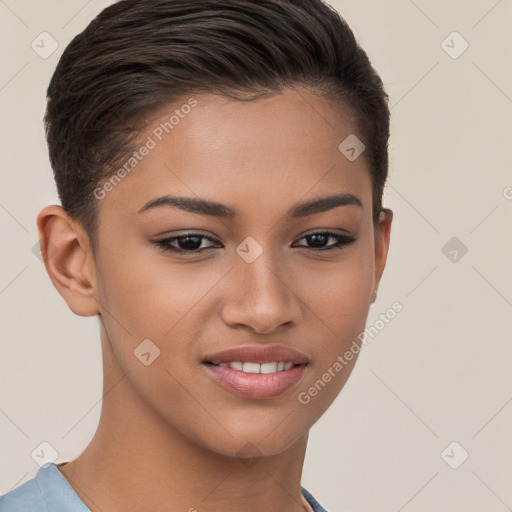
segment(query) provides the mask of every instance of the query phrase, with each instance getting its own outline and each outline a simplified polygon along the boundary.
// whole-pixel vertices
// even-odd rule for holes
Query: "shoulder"
[[[301,487],[302,493],[306,500],[311,506],[314,512],[327,512],[327,510],[314,498],[312,494],[303,487]]]
[[[36,477],[34,477],[5,494],[0,496],[0,512],[48,512],[44,503],[42,495]]]
[[[91,512],[58,469],[56,464],[52,463],[41,466],[33,478],[22,484],[0,497],[0,512]]]

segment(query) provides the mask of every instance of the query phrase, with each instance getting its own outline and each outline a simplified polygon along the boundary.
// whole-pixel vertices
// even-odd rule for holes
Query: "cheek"
[[[370,305],[369,300],[373,283],[373,251],[372,240],[361,242],[357,249],[347,254],[346,259],[330,266],[328,270],[320,265],[312,266],[306,282],[302,279],[302,293],[311,315],[308,330],[312,342],[315,346],[315,356],[310,377],[300,389],[297,399],[301,405],[307,406],[307,410],[315,416],[322,414],[340,392],[355,366],[361,347],[360,335],[364,330]]]
[[[308,302],[308,308],[312,313],[308,331],[312,342],[315,346],[315,357],[311,367],[310,377],[303,384],[297,393],[297,401],[300,405],[300,410],[306,412],[312,417],[320,417],[338,395],[348,379],[355,365],[361,349],[360,335],[364,330],[369,309],[369,298],[373,281],[372,258],[367,256],[367,249],[356,253],[341,264],[332,266],[331,272],[318,272],[315,279],[309,281],[310,285],[304,284],[304,294]]]
[[[206,297],[225,272],[212,272],[211,268],[201,267],[201,263],[196,264],[179,263],[168,258],[158,250],[150,247],[125,252],[132,257],[118,257],[113,252],[103,260],[100,271],[100,299],[103,318],[110,336],[117,346],[117,350],[125,353],[126,358],[143,339],[150,339],[160,348],[164,357],[169,348],[175,353],[185,352],[187,357],[193,358],[196,354],[191,350],[185,350],[187,339],[186,333],[198,328],[201,323],[194,320],[200,312]]]
[[[373,260],[369,248],[361,244],[359,250],[351,252],[343,261],[323,265],[316,263],[311,265],[295,283],[301,283],[299,295],[319,321],[324,324],[325,333],[334,336],[338,335],[343,338],[363,327],[369,308],[369,302],[373,281]]]

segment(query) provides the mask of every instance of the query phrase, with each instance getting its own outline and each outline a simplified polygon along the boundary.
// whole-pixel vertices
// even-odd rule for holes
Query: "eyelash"
[[[197,254],[206,250],[216,248],[214,247],[208,247],[201,249],[197,249],[189,250],[177,248],[170,245],[174,241],[191,237],[192,238],[199,238],[208,240],[214,243],[218,243],[216,240],[206,235],[193,233],[189,233],[178,236],[170,237],[154,242],[156,246],[160,247],[162,250],[176,252],[182,254]],[[315,248],[304,246],[300,246],[315,252],[327,251],[338,248],[342,248],[350,245],[356,241],[356,238],[352,236],[340,234],[328,231],[319,231],[317,232],[309,233],[298,240],[316,235],[323,235],[338,240],[335,244],[322,248]]]

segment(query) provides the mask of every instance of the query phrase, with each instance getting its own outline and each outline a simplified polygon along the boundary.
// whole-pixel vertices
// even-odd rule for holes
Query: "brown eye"
[[[201,247],[205,240],[212,242],[218,246],[218,242],[212,238],[205,235],[191,233],[193,234],[186,234],[178,236],[168,237],[155,242],[155,245],[167,251],[173,251],[181,253],[198,253],[214,247],[214,246]]]
[[[301,238],[300,240],[304,239],[311,245],[305,246],[300,244],[299,247],[304,247],[318,251],[326,250],[330,250],[334,248],[340,248],[351,244],[356,241],[355,237],[347,235],[342,235],[337,233],[325,231],[311,233]],[[334,239],[336,242],[328,245],[326,244],[330,239]]]

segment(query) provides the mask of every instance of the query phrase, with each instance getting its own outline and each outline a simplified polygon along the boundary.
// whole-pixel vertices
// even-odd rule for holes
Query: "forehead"
[[[149,201],[166,194],[194,196],[230,204],[241,214],[251,209],[260,212],[277,207],[282,211],[299,201],[333,193],[352,193],[361,199],[364,208],[371,208],[371,182],[365,159],[361,156],[351,161],[340,149],[340,144],[358,135],[354,116],[342,102],[325,99],[304,90],[285,90],[281,93],[249,101],[242,101],[212,94],[203,94],[186,97],[163,108],[151,118],[136,147],[136,155],[128,158],[124,170],[100,203],[100,211],[122,211],[134,215]]]

